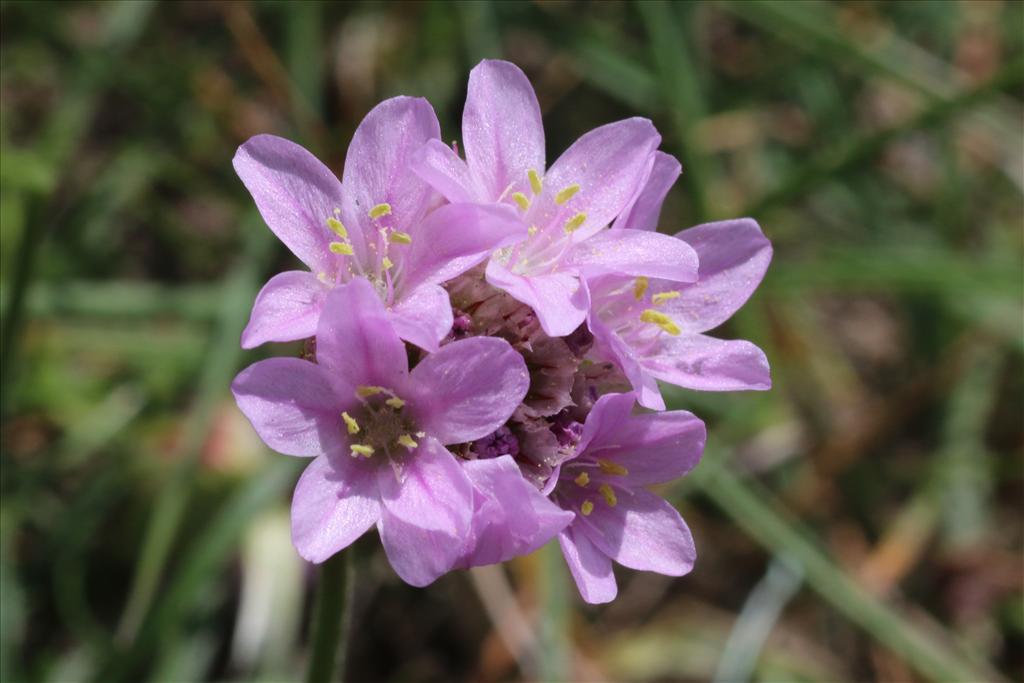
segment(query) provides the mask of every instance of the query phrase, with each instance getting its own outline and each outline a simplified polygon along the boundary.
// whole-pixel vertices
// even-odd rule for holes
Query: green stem
[[[313,617],[312,648],[306,679],[307,683],[326,683],[343,677],[345,665],[347,640],[352,614],[352,589],[354,582],[354,550],[350,548],[347,552],[338,553],[324,562],[321,568]]]

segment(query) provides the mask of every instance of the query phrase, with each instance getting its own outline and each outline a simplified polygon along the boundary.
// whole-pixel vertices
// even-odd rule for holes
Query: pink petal
[[[599,550],[579,528],[575,522],[559,534],[559,542],[563,555],[583,599],[590,604],[599,604],[613,601],[617,594],[617,586],[610,558]]]
[[[655,231],[665,197],[681,173],[681,165],[674,157],[659,151],[654,154],[654,165],[647,180],[628,207],[622,212],[613,225],[615,229],[630,229]]]
[[[479,189],[466,164],[450,147],[440,140],[430,140],[414,154],[411,160],[411,169],[422,179],[443,195],[450,202],[455,203],[489,199],[485,192]]]
[[[404,345],[390,323],[389,316],[371,284],[363,278],[355,278],[350,282],[333,290],[326,299],[317,330],[317,362],[326,370],[333,381],[337,379],[350,386],[365,385],[378,385],[391,388],[404,384],[408,371],[408,361]]]
[[[640,405],[653,410],[664,410],[666,406],[655,378],[645,370],[631,347],[623,341],[621,337],[609,327],[592,311],[588,318],[588,326],[594,336],[598,354],[605,359],[618,365],[630,382]]]
[[[274,276],[261,290],[256,298],[249,322],[242,334],[241,348],[252,349],[266,342],[281,342],[297,340],[314,336],[321,308],[330,288],[322,283],[311,273],[303,271],[287,271]]]
[[[450,332],[453,322],[453,315],[448,294],[444,288],[435,284],[425,284],[403,295],[391,309],[389,318],[395,332],[401,338],[425,350],[432,352],[438,350],[439,342]]]
[[[313,456],[335,451],[345,446],[340,413],[344,408],[344,398],[339,397],[322,367],[310,362],[295,358],[272,358],[255,363],[244,370],[235,378],[231,388],[239,408],[249,420],[263,441],[271,448],[286,455]]]
[[[525,396],[529,385],[529,375],[523,358],[505,340],[493,337],[477,337],[449,343],[421,361],[411,372],[410,383],[415,394],[414,408],[419,427],[444,444],[467,442],[486,436],[505,423]]]
[[[452,568],[461,553],[469,533],[473,508],[472,489],[469,479],[452,454],[433,438],[426,437],[404,463],[401,479],[386,462],[377,468],[377,478],[383,510],[378,526],[384,548],[392,567],[403,580],[414,586],[427,585]]]
[[[634,230],[603,230],[573,248],[570,259],[584,276],[591,277],[606,274],[617,274],[631,276],[645,276],[682,282],[695,282],[698,276],[698,254],[683,240],[653,232]]]
[[[413,242],[404,258],[401,279],[401,287],[415,287],[423,283],[440,284],[457,276],[481,262],[498,248],[513,244],[527,237],[527,228],[511,207],[502,205],[462,203],[445,205],[433,211],[413,233]]]
[[[729,318],[747,301],[763,278],[772,257],[772,246],[753,219],[746,218],[701,225],[681,232],[677,236],[691,245],[697,252],[700,264],[698,282],[685,288],[681,297],[668,302],[665,310],[689,330],[701,332],[717,327]]]
[[[303,472],[294,491],[291,508],[291,523],[293,544],[304,559],[315,563],[322,562],[352,543],[377,522],[381,513],[376,481],[373,471],[365,462],[355,460],[346,454],[333,457],[319,456]]]
[[[516,190],[525,192],[529,186],[527,173],[531,168],[542,174],[545,167],[545,149],[544,134],[539,105],[532,87],[523,72],[512,63],[485,59],[471,71],[462,124],[462,131],[467,163],[471,173],[486,193],[486,200],[495,201],[501,196]]]
[[[696,557],[695,547],[691,533],[676,509],[656,495],[641,488],[631,491],[617,491],[617,504],[613,507],[602,501],[595,504],[591,514],[578,523],[586,536],[600,552],[605,553],[617,562],[632,569],[655,572],[671,576],[681,576],[691,571]]]
[[[571,333],[585,320],[588,303],[586,292],[576,274],[560,272],[533,276],[521,276],[513,273],[493,259],[488,263],[486,274],[487,281],[494,286],[504,290],[515,299],[530,306],[537,316],[545,332],[552,337],[565,336]]]
[[[342,186],[332,172],[304,148],[283,138],[270,135],[256,135],[237,149],[233,162],[236,172],[252,196],[264,220],[268,226],[287,247],[314,272],[334,272],[334,260],[327,248],[333,236],[326,224],[326,219],[334,216],[334,210],[343,206]]]
[[[642,360],[645,369],[659,379],[682,387],[699,390],[714,391],[766,390],[771,386],[769,365],[765,353],[749,342],[740,340],[721,340],[703,335],[684,335],[675,337],[664,336],[659,354]]]

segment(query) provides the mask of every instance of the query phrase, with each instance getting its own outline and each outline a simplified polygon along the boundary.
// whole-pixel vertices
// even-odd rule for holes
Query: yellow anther
[[[529,236],[533,236],[537,234],[538,230],[539,229],[535,226],[530,226],[528,229],[528,234]]]
[[[359,397],[367,397],[379,394],[386,391],[383,387],[370,385],[360,385],[356,387],[356,395]]]
[[[589,516],[592,512],[594,508],[593,501],[587,500],[582,503],[580,510],[584,516]]]
[[[360,428],[357,421],[353,418],[346,412],[342,412],[342,417],[346,425],[349,434],[357,434],[360,430]]]
[[[608,484],[603,484],[598,488],[608,506],[614,507],[617,503],[617,499],[613,490]]]
[[[390,398],[385,401],[386,405],[387,405],[395,409],[400,409],[405,406],[405,401],[396,396]]]
[[[348,236],[347,231],[343,224],[337,218],[330,217],[325,220],[327,225],[336,235],[345,240]]]
[[[317,279],[321,282],[325,284],[332,284],[326,272],[319,272],[317,275]]]
[[[649,284],[648,277],[641,276],[636,278],[634,286],[634,295],[637,301],[641,301],[648,288]]]
[[[627,468],[617,463],[606,460],[598,460],[599,469],[606,474],[620,476],[624,476],[628,474]]]
[[[389,241],[393,243],[407,245],[412,243],[412,237],[408,233],[395,231],[390,233],[388,237]]]
[[[520,192],[515,192],[510,196],[518,205],[524,211],[528,209],[530,205],[530,200],[524,193]]]
[[[397,440],[399,444],[405,447],[410,450],[412,450],[418,447],[418,443],[408,434],[402,434]]]
[[[576,230],[586,221],[587,217],[585,213],[579,212],[567,221],[563,227],[566,234],[570,234]]]
[[[536,170],[530,169],[528,173],[529,182],[532,190],[535,195],[540,194],[542,190],[542,181]]]
[[[663,303],[666,301],[678,298],[681,296],[681,292],[673,290],[654,294],[652,297],[652,303],[656,305]]]
[[[375,449],[371,446],[362,444],[354,444],[350,446],[352,456],[355,457],[359,455],[368,458],[373,455]]]
[[[655,324],[668,334],[676,336],[682,333],[680,329],[670,317],[660,312],[653,309],[645,309],[640,316],[640,321]]]
[[[562,205],[569,201],[580,189],[580,184],[572,184],[562,189],[556,194],[555,199],[556,204]]]
[[[354,253],[352,245],[341,242],[331,242],[329,245],[329,249],[332,253],[350,256]]]
[[[392,268],[395,264],[386,256],[382,258],[381,264],[384,270],[388,270]]]
[[[368,214],[370,218],[374,219],[389,215],[392,213],[392,208],[390,204],[386,203],[380,203],[371,208]]]
[[[585,487],[589,484],[590,478],[588,472],[582,472],[573,480],[578,486]]]

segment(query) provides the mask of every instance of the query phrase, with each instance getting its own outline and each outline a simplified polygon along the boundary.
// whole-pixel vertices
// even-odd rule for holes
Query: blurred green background
[[[584,2],[458,3],[0,3],[0,265],[2,269],[2,498],[0,513],[0,681],[301,680],[308,651],[311,595],[316,575],[290,548],[287,506],[300,463],[265,450],[235,408],[226,389],[236,370],[262,356],[297,352],[287,344],[243,354],[237,340],[261,282],[296,262],[262,224],[229,161],[249,135],[270,132],[300,141],[338,172],[353,128],[377,101],[396,94],[426,95],[438,111],[446,139],[457,139],[468,70],[484,56],[514,60],[531,76],[545,114],[550,159],[593,126],[636,114],[652,118],[685,169],[662,214],[666,232],[711,219],[753,215],[775,244],[775,259],[761,290],[719,336],[751,338],[769,353],[776,386],[765,394],[671,393],[672,406],[693,409],[710,424],[708,454],[692,476],[665,492],[686,517],[698,542],[698,566],[682,580],[622,571],[618,601],[602,608],[583,605],[552,548],[497,569],[452,573],[423,591],[401,585],[377,552],[358,578],[347,670],[355,681],[812,681],[1023,680],[1024,666],[1022,233],[1024,178],[1024,4],[1017,2],[755,2],[689,4]]]

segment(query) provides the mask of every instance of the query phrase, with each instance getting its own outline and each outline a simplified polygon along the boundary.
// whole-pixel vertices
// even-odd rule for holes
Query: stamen
[[[533,236],[537,234],[538,230],[537,226],[535,226],[531,225],[528,229],[528,235],[532,237]]]
[[[412,237],[408,233],[395,231],[390,233],[388,237],[389,241],[393,243],[407,245],[412,243]]]
[[[408,434],[402,434],[397,440],[399,444],[405,447],[409,450],[413,450],[418,447],[418,443]]]
[[[392,268],[395,264],[386,256],[382,259],[381,263],[384,270],[388,270]]]
[[[604,498],[605,502],[611,507],[615,507],[617,503],[617,499],[613,490],[608,484],[602,484],[599,489],[600,492]]]
[[[405,405],[405,401],[396,396],[386,399],[385,403],[389,406],[395,409],[401,409]]]
[[[620,476],[628,475],[628,469],[621,465],[607,460],[598,460],[599,469],[606,474]]]
[[[574,483],[581,487],[586,487],[589,483],[590,480],[588,472],[582,472],[574,479]]]
[[[320,272],[317,274],[317,278],[321,283],[328,284],[332,284],[326,272]]]
[[[540,194],[542,190],[542,182],[536,170],[530,169],[528,172],[528,176],[532,192],[536,195]]]
[[[369,385],[360,385],[356,387],[356,396],[361,397],[367,397],[386,392],[384,387]]]
[[[331,252],[336,254],[350,256],[354,254],[352,246],[348,244],[340,242],[332,242],[328,245]]]
[[[380,203],[371,208],[368,214],[370,218],[374,219],[389,215],[392,213],[392,208],[390,204],[386,203]]]
[[[670,317],[660,312],[653,309],[645,309],[640,316],[640,321],[655,324],[667,333],[673,336],[677,336],[681,333],[680,329]]]
[[[649,284],[648,278],[644,276],[641,276],[636,278],[634,286],[634,296],[637,301],[641,301],[648,288]]]
[[[327,225],[336,235],[345,240],[348,236],[347,231],[343,224],[336,218],[330,217],[325,220]]]
[[[587,217],[585,213],[579,212],[567,221],[563,227],[566,234],[570,234],[576,230],[586,221]]]
[[[579,184],[572,184],[562,189],[556,194],[555,199],[556,204],[563,205],[567,202],[581,189]]]
[[[418,438],[424,438],[426,437],[426,433],[422,431],[419,431],[414,434]]]
[[[655,294],[652,297],[652,304],[657,305],[663,303],[666,301],[678,298],[681,296],[680,291],[672,290],[674,291],[668,291]]]
[[[342,412],[342,417],[346,425],[348,433],[353,435],[359,433],[360,429],[358,422],[353,418],[346,412]]]
[[[361,455],[366,458],[368,458],[373,455],[375,449],[371,446],[362,444],[353,444],[350,446],[352,458]]]
[[[587,500],[582,503],[580,510],[584,516],[589,516],[592,512],[594,508],[593,501]]]
[[[520,192],[513,192],[511,197],[519,206],[524,212],[530,207],[530,201],[524,193]]]

